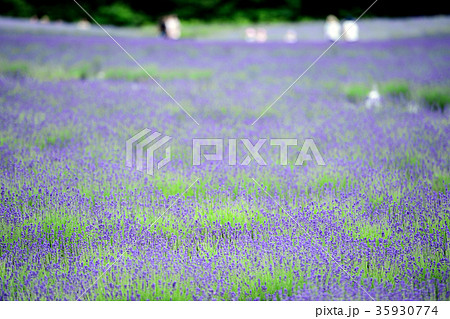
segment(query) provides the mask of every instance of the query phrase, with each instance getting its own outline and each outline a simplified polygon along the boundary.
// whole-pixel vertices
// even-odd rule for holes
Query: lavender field
[[[450,159],[449,155],[450,125],[450,33],[441,33],[417,37],[367,40],[356,43],[337,43],[253,126],[255,119],[331,44],[320,40],[287,44],[279,41],[257,44],[235,39],[166,41],[156,38],[117,36],[117,41],[196,119],[198,125],[107,36],[98,34],[32,32],[0,26],[0,300],[450,300]],[[301,166],[293,166],[300,147],[290,147],[288,166],[279,165],[277,149],[268,145],[260,150],[268,165],[228,165],[228,161],[205,161],[199,166],[192,165],[192,138],[247,138],[255,142],[258,138],[312,138],[323,156],[325,167],[309,160]],[[125,142],[145,127],[171,137],[172,161],[152,176],[125,165]],[[375,84],[381,95],[380,106],[366,107],[366,95]],[[239,146],[238,164],[246,157],[245,149]]]

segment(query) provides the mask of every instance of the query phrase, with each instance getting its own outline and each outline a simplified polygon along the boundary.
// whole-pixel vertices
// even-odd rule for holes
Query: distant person
[[[324,27],[325,38],[330,41],[337,41],[341,35],[341,26],[339,21],[336,16],[332,15],[329,15],[326,19],[326,21]]]
[[[380,108],[381,106],[381,97],[380,93],[379,93],[376,85],[374,85],[372,89],[368,94],[368,95],[366,99],[366,107],[367,109],[376,108]]]
[[[42,24],[48,24],[50,21],[49,17],[46,15],[45,15],[41,17],[40,22]]]
[[[175,15],[169,15],[165,21],[166,34],[167,38],[174,40],[178,40],[180,38],[181,34],[181,24],[177,16]]]
[[[258,28],[256,31],[256,42],[263,43],[267,41],[267,31],[263,28]]]
[[[161,17],[158,21],[158,27],[160,35],[161,36],[165,38],[167,36],[166,31],[165,21],[165,17]]]
[[[298,41],[297,33],[293,30],[291,29],[287,31],[284,37],[284,41],[288,43],[294,43]]]
[[[407,105],[407,109],[409,113],[417,114],[419,110],[419,105],[417,103],[413,102],[409,102]]]
[[[343,31],[343,37],[345,41],[351,42],[355,42],[359,40],[359,28],[356,22],[353,18],[349,17],[344,21],[342,25]]]
[[[160,35],[166,38],[174,40],[178,40],[180,38],[181,34],[181,24],[177,16],[175,15],[169,15],[162,18],[159,23]]]
[[[84,19],[80,20],[77,24],[77,29],[82,30],[88,30],[90,27],[90,22],[88,20]]]
[[[256,40],[256,30],[253,28],[246,28],[245,33],[245,38],[247,42],[255,42]]]

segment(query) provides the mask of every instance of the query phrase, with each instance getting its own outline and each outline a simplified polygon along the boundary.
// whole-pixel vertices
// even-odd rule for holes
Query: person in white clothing
[[[256,33],[256,42],[263,43],[267,41],[267,33],[266,29],[262,28],[257,28]]]
[[[294,30],[291,29],[287,31],[284,37],[284,41],[288,43],[293,43],[297,42],[298,39],[297,34]]]
[[[256,30],[253,28],[248,28],[245,30],[246,40],[248,42],[255,42],[256,38]]]
[[[181,34],[181,24],[177,16],[175,15],[170,15],[163,17],[159,22],[159,27],[161,36],[162,36],[169,39],[176,40],[180,38]]]
[[[368,94],[365,105],[367,109],[376,108],[380,108],[381,106],[381,96],[376,85],[374,85],[372,89]]]
[[[357,21],[351,20],[347,20],[342,23],[343,34],[344,32],[343,37],[346,41],[351,42],[355,42],[359,40],[359,28],[356,22]]]
[[[337,17],[333,15],[329,15],[326,19],[326,21],[324,27],[325,38],[330,41],[336,41],[341,35],[341,26]]]

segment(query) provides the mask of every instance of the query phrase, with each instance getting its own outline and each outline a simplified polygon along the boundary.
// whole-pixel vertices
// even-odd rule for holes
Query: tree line
[[[183,20],[248,22],[295,21],[312,18],[322,19],[331,13],[343,19],[350,16],[357,17],[371,5],[374,0],[341,0],[337,1],[317,0],[169,0],[153,1],[131,0],[122,1],[114,0],[76,0],[101,23],[106,24],[137,26],[152,23],[165,14],[175,13]],[[52,20],[77,21],[87,17],[72,0],[0,0],[0,15],[4,16],[27,17],[35,16],[40,17],[47,16]],[[421,2],[392,1],[380,0],[370,10],[366,16],[392,17],[449,14],[449,10],[442,1],[434,0],[429,0],[425,3]]]

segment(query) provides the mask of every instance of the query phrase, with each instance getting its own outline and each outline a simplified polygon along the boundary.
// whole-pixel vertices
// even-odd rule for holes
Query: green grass
[[[410,86],[408,82],[403,80],[391,80],[389,81],[380,83],[379,86],[380,94],[384,96],[401,97],[410,98],[411,96]],[[344,91],[347,97],[350,101],[355,102],[361,101],[365,99],[370,91],[370,86],[366,84],[362,83],[355,83],[353,84],[348,84],[344,86]]]
[[[74,137],[74,129],[70,126],[58,127],[54,125],[48,125],[37,134],[34,144],[42,150],[48,147],[53,146],[65,147]]]
[[[7,234],[3,242],[7,245],[13,245],[18,242],[25,243],[24,248],[32,247],[39,242],[45,241],[49,246],[58,250],[59,254],[55,255],[52,260],[47,260],[47,262],[56,262],[60,260],[67,261],[68,254],[79,253],[79,244],[83,241],[82,236],[86,231],[87,224],[80,220],[81,217],[71,214],[67,214],[67,210],[63,208],[46,213],[42,215],[33,214],[30,208],[33,203],[25,203],[21,210],[25,218],[22,224],[19,226],[11,224],[1,223],[0,224],[2,234]],[[37,228],[41,228],[47,236],[44,238],[37,238],[33,235],[37,232]]]
[[[102,77],[106,78],[104,79],[121,80],[136,81],[140,81],[148,79],[147,75],[143,70],[134,68],[117,67],[115,68],[110,68],[104,71]],[[148,67],[144,68],[151,74],[155,73],[154,72],[153,68]]]
[[[130,67],[110,67],[102,70],[101,66],[98,61],[94,59],[94,61],[79,63],[70,67],[56,64],[46,65],[38,65],[30,63],[26,61],[12,61],[0,60],[0,74],[17,77],[29,77],[38,79],[44,81],[78,79],[86,79],[101,78],[117,80],[134,81],[141,81],[149,79],[148,75],[140,68],[134,66]],[[198,80],[211,78],[213,75],[213,71],[209,69],[187,68],[165,69],[160,69],[154,65],[147,65],[143,67],[152,77],[163,80],[183,79]]]
[[[439,173],[434,175],[432,182],[432,189],[437,192],[445,194],[446,190],[450,190],[450,175],[447,171],[447,173]]]
[[[79,63],[70,67],[59,65],[39,65],[33,64],[27,61],[7,61],[0,58],[0,74],[4,74],[16,77],[30,77],[42,80],[49,80],[47,81],[56,80],[81,79],[85,79],[94,77],[98,62],[94,61],[90,63],[86,62]]]
[[[379,84],[379,91],[382,96],[397,97],[402,97],[409,100],[413,99],[417,99],[432,109],[443,111],[450,103],[450,87],[437,85],[429,86],[415,86],[405,80],[392,80],[380,83]],[[363,101],[367,96],[371,88],[367,84],[361,83],[352,83],[342,86],[346,96],[350,101],[355,103]]]
[[[336,191],[344,191],[350,188],[355,182],[352,177],[348,176],[344,176],[339,173],[324,173],[315,180],[315,186],[317,190],[322,190],[326,187],[330,188]]]
[[[30,64],[25,61],[10,61],[0,60],[0,73],[2,73],[11,76],[25,76],[29,74],[30,70]]]

